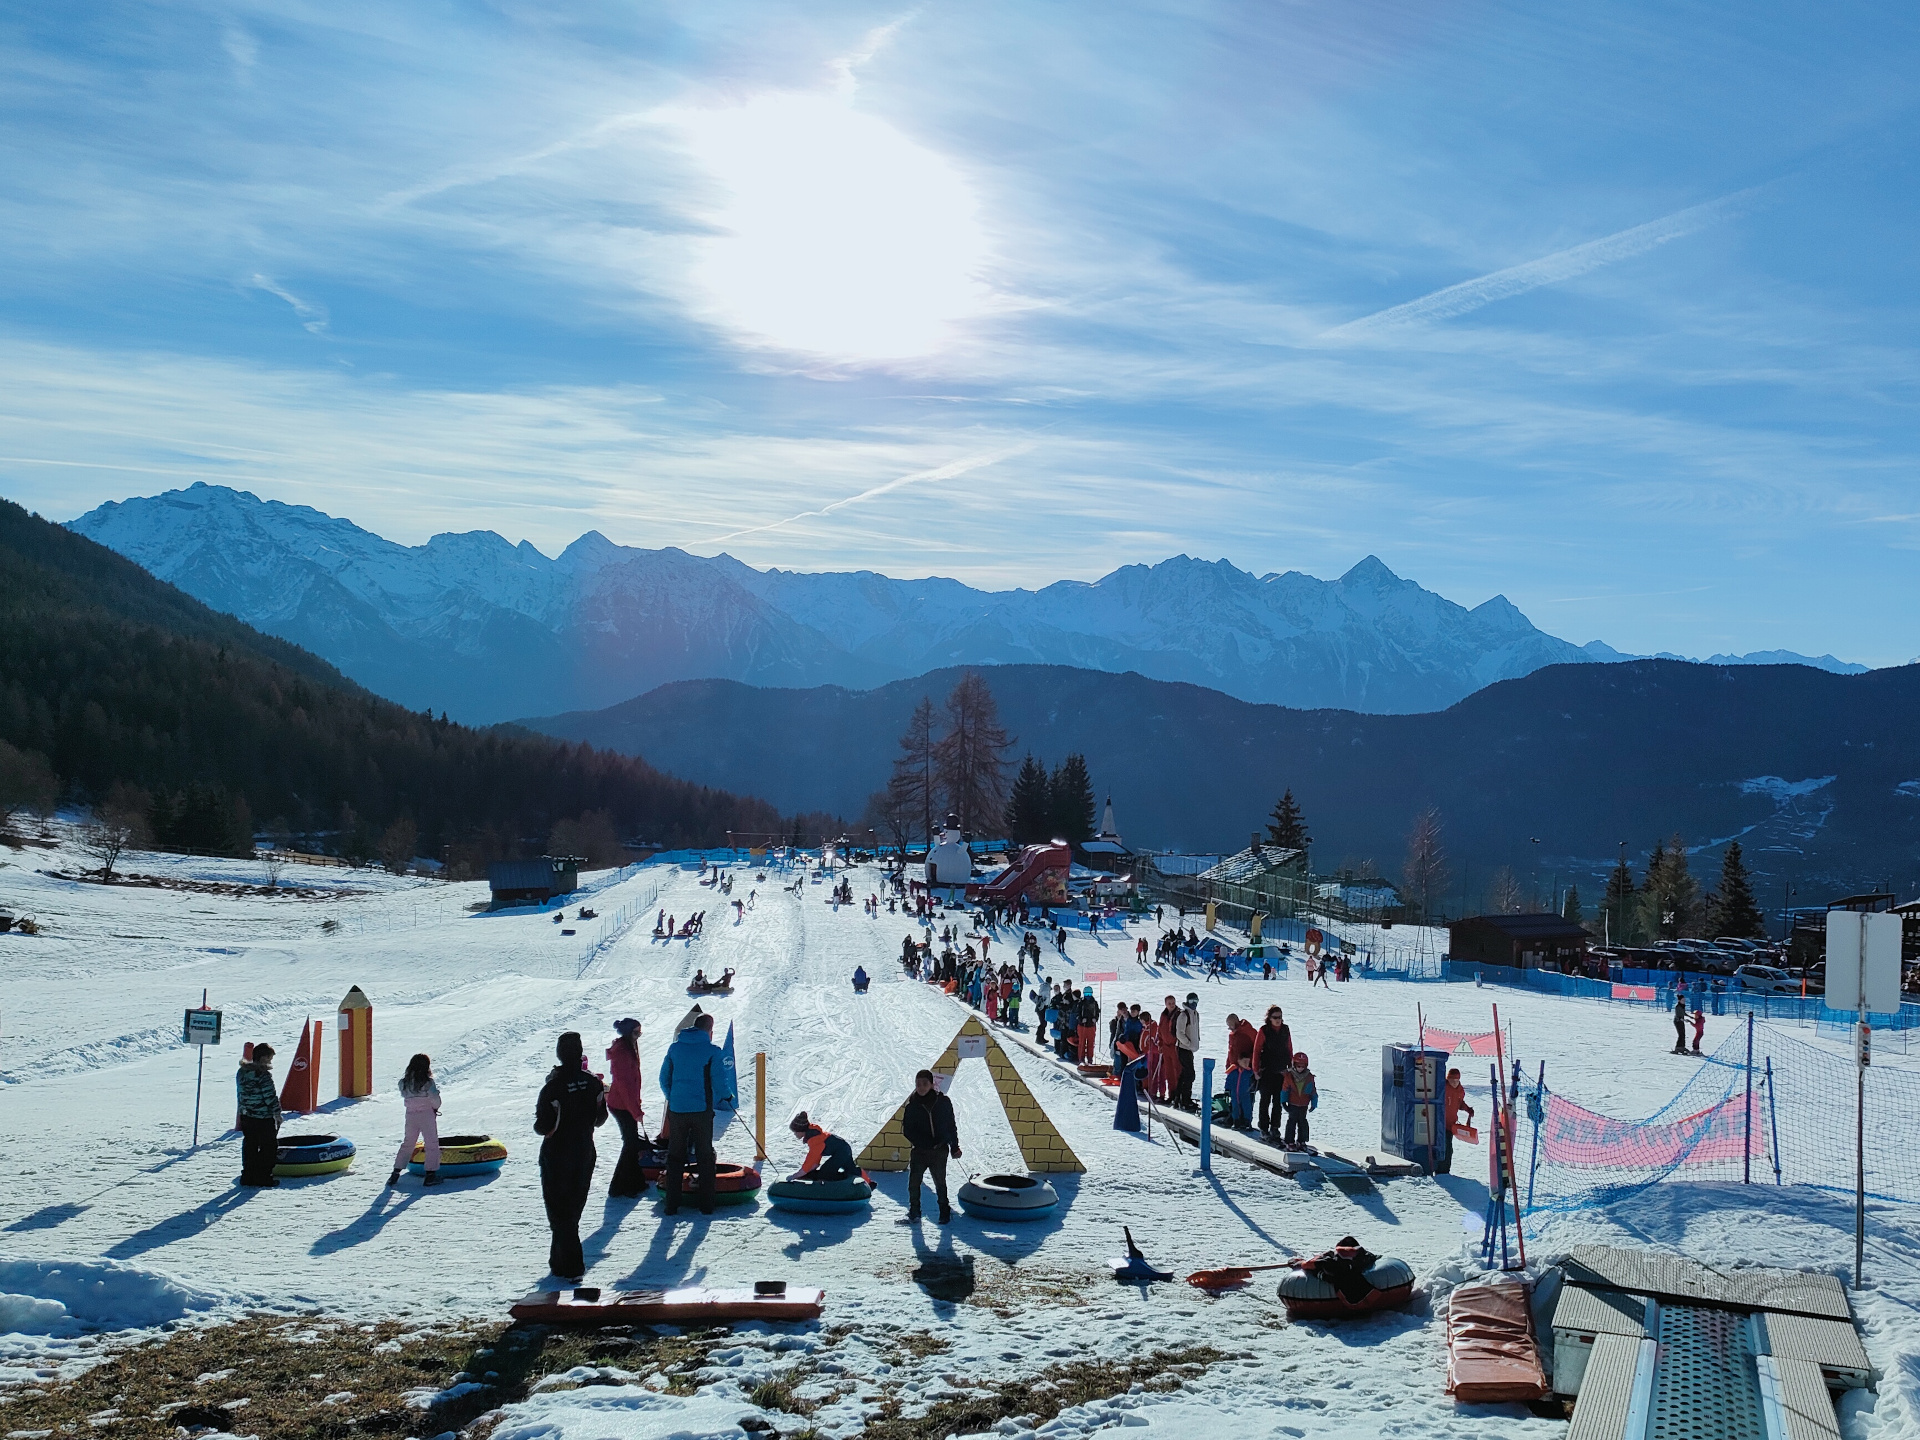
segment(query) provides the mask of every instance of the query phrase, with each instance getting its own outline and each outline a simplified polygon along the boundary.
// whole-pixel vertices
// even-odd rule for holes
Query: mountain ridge
[[[873,572],[759,571],[733,557],[625,547],[590,529],[551,558],[526,541],[515,544],[490,531],[436,534],[421,546],[402,546],[327,513],[201,482],[187,489],[103,504],[68,524],[208,604],[321,655],[377,694],[472,721],[605,707],[677,679],[726,678],[761,686],[877,686],[947,664],[1058,664],[1205,685],[1248,701],[1398,714],[1438,710],[1487,685],[1553,664],[1627,659],[1599,641],[1578,646],[1541,631],[1502,594],[1469,609],[1423,588],[1369,555],[1331,582],[1293,570],[1256,576],[1229,563],[1186,556],[1120,567],[1095,581],[1060,580],[1034,590],[981,591],[944,577],[904,581]],[[1824,656],[1824,668],[1854,669]]]

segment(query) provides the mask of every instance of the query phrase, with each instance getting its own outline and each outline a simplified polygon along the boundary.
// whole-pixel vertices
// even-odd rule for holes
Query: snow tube
[[[1358,1302],[1349,1301],[1329,1282],[1305,1271],[1293,1270],[1279,1282],[1278,1292],[1290,1319],[1335,1319],[1367,1314],[1404,1305],[1411,1299],[1415,1279],[1412,1267],[1397,1258],[1381,1257],[1364,1273],[1371,1290]]]
[[[762,1178],[759,1172],[751,1167],[721,1162],[715,1166],[715,1203],[722,1205],[750,1204],[759,1194]],[[683,1171],[681,1194],[682,1203],[690,1200],[697,1204],[699,1183],[697,1166],[689,1166]],[[662,1183],[666,1168],[664,1163],[648,1164],[642,1161],[642,1177],[651,1182]],[[664,1162],[664,1155],[659,1155],[659,1161]]]
[[[971,1177],[959,1187],[957,1198],[963,1210],[975,1218],[1020,1222],[1042,1219],[1058,1206],[1058,1195],[1051,1183],[1029,1175],[999,1174]]]
[[[862,1211],[869,1208],[873,1185],[863,1175],[843,1180],[830,1181],[784,1180],[775,1182],[767,1187],[767,1199],[773,1207],[802,1213],[829,1214]]]
[[[347,1169],[356,1155],[354,1143],[345,1137],[332,1135],[296,1135],[279,1137],[277,1144],[277,1156],[273,1174],[277,1177],[293,1178],[332,1174]]]
[[[444,1179],[495,1173],[500,1169],[508,1155],[507,1147],[495,1137],[481,1135],[457,1135],[442,1138],[440,1142],[440,1163],[438,1172]],[[424,1174],[424,1142],[416,1142],[408,1167],[410,1174]]]

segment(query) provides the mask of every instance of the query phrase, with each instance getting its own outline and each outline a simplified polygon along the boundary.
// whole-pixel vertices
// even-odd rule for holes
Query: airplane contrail
[[[1494,302],[1575,277],[1620,260],[1627,259],[1746,212],[1768,185],[1743,190],[1559,252],[1450,286],[1326,331],[1322,339],[1360,337],[1387,329],[1456,317]]]
[[[885,494],[912,484],[953,478],[1037,449],[1037,442],[1027,442],[999,450],[950,462],[944,465],[904,475],[813,510],[806,510],[779,520],[737,530],[701,540],[705,544],[717,543],[782,527],[806,518],[822,517],[841,509]]]

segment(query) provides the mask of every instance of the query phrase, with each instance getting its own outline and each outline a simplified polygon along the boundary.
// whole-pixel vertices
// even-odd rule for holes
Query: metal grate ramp
[[[1669,1304],[1658,1309],[1659,1358],[1654,1372],[1647,1440],[1755,1440],[1768,1434],[1762,1414],[1760,1389],[1745,1317],[1730,1311]]]

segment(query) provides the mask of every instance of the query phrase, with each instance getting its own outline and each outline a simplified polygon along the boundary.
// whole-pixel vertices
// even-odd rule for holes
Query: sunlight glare
[[[712,220],[721,233],[705,241],[693,273],[724,322],[786,348],[863,360],[918,355],[940,344],[951,324],[981,310],[986,294],[976,275],[986,253],[974,196],[948,160],[834,96],[774,93],[733,108],[683,112],[677,117],[692,149],[728,196]]]

